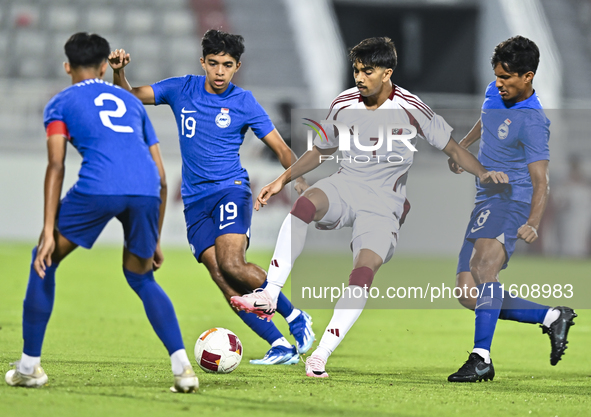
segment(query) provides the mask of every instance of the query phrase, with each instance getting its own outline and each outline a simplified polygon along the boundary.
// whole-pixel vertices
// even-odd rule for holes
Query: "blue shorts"
[[[241,187],[229,187],[186,205],[184,211],[187,230],[187,236],[192,253],[199,263],[202,254],[206,249],[214,245],[217,237],[226,234],[245,234],[249,240],[252,214],[252,194],[249,188]]]
[[[499,198],[492,198],[476,204],[471,216],[466,232],[464,242],[460,251],[458,264],[457,273],[470,271],[469,263],[471,258],[475,241],[480,238],[485,238],[496,239],[503,243],[506,254],[506,260],[501,269],[506,269],[509,260],[515,250],[515,246],[518,239],[517,234],[518,229],[527,222],[530,212],[531,205],[527,203]]]
[[[80,193],[71,188],[61,202],[57,218],[57,226],[59,231],[65,238],[74,243],[85,248],[90,249],[108,222],[115,216],[122,224],[124,232],[124,244],[128,251],[141,258],[149,258],[153,256],[157,246],[160,198],[148,196],[89,195]]]

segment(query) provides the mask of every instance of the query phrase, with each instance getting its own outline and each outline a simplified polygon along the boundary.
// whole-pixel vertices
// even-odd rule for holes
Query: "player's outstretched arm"
[[[481,183],[485,184],[488,183],[508,183],[509,180],[507,175],[503,172],[487,171],[475,157],[470,152],[460,145],[451,137],[450,138],[449,142],[443,150],[449,157],[455,161],[465,170],[479,178]]]
[[[280,162],[285,169],[289,168],[298,159],[295,153],[288,146],[283,139],[276,128],[267,135],[261,139],[277,156]],[[300,196],[309,186],[303,177],[301,176],[295,179],[295,189]]]
[[[259,210],[261,206],[266,205],[270,197],[280,192],[286,184],[318,167],[322,162],[320,157],[323,155],[332,155],[338,148],[321,149],[315,146],[312,150],[305,152],[293,165],[288,168],[275,180],[261,189],[254,206],[255,210]]]
[[[527,222],[518,229],[517,237],[524,240],[527,243],[533,243],[538,237],[537,230],[541,222],[547,203],[549,195],[549,181],[548,160],[541,160],[528,164],[528,169],[532,180],[533,190],[530,214]]]
[[[160,196],[161,200],[159,216],[158,233],[158,241],[156,250],[153,261],[153,269],[155,270],[159,269],[164,261],[164,257],[160,245],[160,240],[165,211],[167,200],[167,185],[165,172],[158,142],[149,148],[151,154],[158,169],[160,180]]]
[[[65,161],[67,139],[62,134],[55,134],[49,136],[47,140],[48,156],[48,165],[46,171],[44,190],[44,226],[39,241],[37,255],[33,263],[34,269],[42,279],[45,275],[45,269],[52,264],[51,257],[55,249],[55,241],[54,237],[55,223],[57,216],[65,170],[64,159]]]
[[[155,104],[155,97],[153,88],[149,85],[138,87],[132,87],[126,78],[124,68],[130,63],[130,54],[125,52],[123,49],[118,49],[111,52],[108,58],[109,63],[113,71],[113,83],[121,87],[130,92],[140,100],[144,104]]]
[[[473,127],[468,133],[458,144],[462,147],[466,149],[479,139],[480,139],[481,135],[481,119],[479,119]],[[452,158],[448,158],[448,163],[450,170],[454,173],[459,174],[465,171],[457,162],[455,162]]]

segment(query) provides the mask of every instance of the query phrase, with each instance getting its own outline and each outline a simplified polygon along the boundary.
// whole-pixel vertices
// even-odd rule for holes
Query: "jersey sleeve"
[[[152,124],[145,110],[142,105],[143,115],[143,127],[144,139],[146,143],[149,147],[155,144],[159,143],[159,142]]]
[[[521,142],[525,150],[526,165],[537,161],[550,159],[549,146],[549,138],[550,134],[549,130],[550,122],[544,115],[542,110],[534,109],[527,109],[525,116],[525,120],[520,133]]]
[[[46,136],[48,137],[55,134],[61,134],[69,140],[70,136],[67,126],[65,122],[63,105],[62,104],[61,95],[56,95],[49,101],[44,110],[44,124],[46,131]]]
[[[435,113],[428,107],[421,102],[422,107],[418,107],[407,112],[411,124],[417,128],[417,134],[423,137],[431,145],[440,150],[444,149],[447,145],[451,137],[451,133],[453,129],[441,116]]]
[[[154,91],[155,105],[166,104],[170,104],[175,101],[185,82],[185,77],[175,77],[162,80],[151,85]]]
[[[425,138],[431,145],[440,150],[443,150],[447,145],[451,137],[451,133],[454,129],[439,115],[435,113],[431,119],[425,118],[421,127]]]
[[[275,127],[271,121],[267,113],[250,92],[247,92],[246,107],[249,111],[248,120],[248,125],[259,139],[262,139],[275,129]]]

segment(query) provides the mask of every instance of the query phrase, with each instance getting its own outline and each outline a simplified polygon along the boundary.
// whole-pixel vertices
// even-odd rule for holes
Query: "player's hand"
[[[487,171],[479,177],[481,185],[482,184],[492,183],[496,184],[503,183],[508,183],[509,179],[507,175],[503,172],[491,171]]]
[[[263,206],[267,204],[269,198],[278,193],[283,189],[283,184],[281,180],[278,179],[262,188],[259,194],[255,203],[254,208],[257,211]]]
[[[464,172],[464,169],[459,166],[452,158],[449,158],[448,161],[449,168],[453,173],[458,174]]]
[[[52,232],[42,232],[37,249],[37,254],[35,259],[33,262],[33,266],[38,275],[43,279],[45,276],[45,272],[46,268],[52,265],[51,257],[55,249],[55,240]]]
[[[109,54],[108,58],[109,64],[114,71],[117,71],[125,67],[130,61],[130,54],[125,52],[125,50],[121,49],[116,49]]]
[[[518,230],[517,236],[519,239],[523,239],[527,244],[534,242],[538,237],[537,229],[534,227],[526,223],[526,224],[522,225]]]
[[[153,261],[153,270],[155,271],[159,269],[162,265],[164,261],[164,256],[159,242],[158,241],[157,245],[156,250],[154,254]]]
[[[298,194],[299,195],[301,196],[304,191],[308,188],[309,188],[309,185],[306,180],[302,177],[298,177],[295,181],[295,184],[294,188]]]

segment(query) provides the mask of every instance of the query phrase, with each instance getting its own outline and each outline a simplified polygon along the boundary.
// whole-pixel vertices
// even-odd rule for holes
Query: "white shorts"
[[[326,214],[317,224],[317,228],[323,230],[335,230],[344,227],[352,227],[351,249],[355,260],[361,249],[368,249],[379,255],[384,263],[388,262],[393,255],[396,247],[399,229],[399,224],[398,220],[391,210],[374,190],[361,183],[347,181],[344,177],[340,177],[335,174],[316,183],[310,188],[318,188],[326,194],[329,202],[329,207]]]

